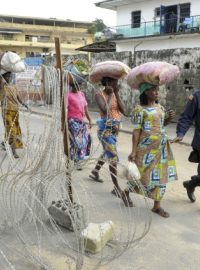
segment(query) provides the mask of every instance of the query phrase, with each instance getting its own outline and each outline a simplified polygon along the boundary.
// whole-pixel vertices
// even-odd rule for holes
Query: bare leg
[[[92,171],[92,175],[93,173],[94,175],[99,177],[99,171],[104,164],[106,162],[102,160],[102,157],[100,157],[95,167]]]
[[[162,206],[161,205],[160,201],[154,201],[154,204],[153,209],[158,209]]]
[[[100,179],[99,175],[99,171],[104,164],[106,162],[102,160],[102,156],[101,156],[98,161],[95,167],[91,172],[90,176],[89,177],[93,179],[94,181],[101,182],[102,184],[103,180],[101,179]]]
[[[120,187],[119,186],[117,179],[117,164],[116,162],[112,162],[109,166],[109,168],[111,176],[112,181],[115,187],[120,194],[122,191]]]
[[[126,207],[133,207],[134,206],[132,201],[129,195],[129,191],[127,190],[126,190],[121,193],[121,197]]]

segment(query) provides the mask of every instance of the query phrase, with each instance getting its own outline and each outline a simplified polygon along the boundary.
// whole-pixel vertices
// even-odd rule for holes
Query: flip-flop
[[[89,177],[93,180],[97,182],[103,183],[103,180],[102,179],[98,177],[93,175],[89,175]]]
[[[159,208],[155,209],[152,208],[152,212],[153,212],[161,216],[161,217],[168,218],[170,216],[168,212],[166,212],[163,208]]]
[[[111,191],[111,195],[112,194],[117,197],[120,198],[121,198],[121,195],[119,191],[115,188]]]

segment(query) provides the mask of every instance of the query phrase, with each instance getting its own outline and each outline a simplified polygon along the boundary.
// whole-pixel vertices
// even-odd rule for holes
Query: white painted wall
[[[155,8],[159,7],[161,4],[166,6],[175,5],[191,2],[191,16],[198,15],[200,15],[200,0],[166,0],[162,1],[158,0],[146,0],[146,1],[139,3],[135,3],[127,5],[122,6],[117,8],[117,25],[126,25],[131,24],[131,12],[134,11],[141,10],[142,22],[149,21],[153,21],[154,17],[154,12]]]
[[[142,41],[142,43],[137,48],[137,50],[160,50],[164,49],[187,48],[191,48],[200,47],[200,34],[193,35],[192,33],[188,35],[172,35],[172,38],[161,36],[163,37],[150,38],[146,38],[134,40],[134,39],[127,41],[117,41],[116,44],[117,51],[133,51],[134,46]],[[155,8],[160,6],[161,4],[166,6],[175,5],[191,2],[191,16],[200,15],[200,0],[166,0],[162,1],[158,0],[147,0],[140,3],[135,3],[118,7],[117,12],[117,25],[131,25],[131,12],[134,11],[141,10],[142,22],[149,21],[154,21],[154,12]]]
[[[162,37],[151,39],[141,39],[135,40],[133,39],[129,41],[121,41],[116,44],[116,46],[117,52],[126,51],[134,51],[134,47],[138,44],[141,44],[137,46],[136,51],[147,50],[153,50],[151,51],[168,49],[187,48],[198,48],[200,45],[200,35],[196,35],[191,37],[191,35],[185,36],[171,36],[171,38]]]

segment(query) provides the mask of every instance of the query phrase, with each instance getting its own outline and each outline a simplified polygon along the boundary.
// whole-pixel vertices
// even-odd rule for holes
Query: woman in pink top
[[[77,162],[84,159],[84,157],[90,155],[91,139],[90,132],[89,134],[85,121],[84,123],[85,116],[89,122],[89,128],[91,128],[91,124],[92,124],[90,116],[88,110],[88,105],[85,96],[83,92],[79,91],[79,87],[78,84],[70,83],[71,91],[68,93],[66,102],[67,106],[66,118],[68,119],[68,124],[70,135],[70,153],[71,159]]]

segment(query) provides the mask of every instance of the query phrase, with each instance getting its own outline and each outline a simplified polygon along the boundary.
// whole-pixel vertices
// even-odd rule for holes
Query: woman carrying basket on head
[[[172,182],[177,179],[176,166],[164,126],[170,123],[170,122],[176,114],[171,110],[166,116],[165,109],[158,103],[159,91],[159,85],[162,81],[162,76],[158,77],[163,68],[164,70],[165,64],[156,63],[149,63],[145,64],[145,70],[142,67],[133,69],[133,72],[128,75],[128,82],[132,87],[140,89],[140,104],[133,111],[132,117],[133,129],[134,127],[132,138],[132,151],[128,157],[129,161],[134,161],[138,167],[141,175],[141,182],[147,195],[154,200],[154,204],[152,211],[163,217],[169,217],[169,213],[164,210],[161,206],[161,201],[165,193],[167,183]],[[129,181],[122,198],[126,206],[134,206],[129,196],[130,191],[137,192],[137,187],[134,183],[134,181]],[[171,79],[172,81],[173,76],[178,75],[177,67],[170,65],[166,71],[167,73],[174,71],[174,74]],[[134,84],[135,80],[137,83]]]
[[[95,95],[95,100],[99,109],[100,117],[97,121],[98,127],[98,137],[101,143],[103,148],[103,152],[98,161],[95,167],[90,174],[90,178],[98,182],[103,182],[99,175],[99,171],[104,164],[106,160],[109,162],[109,168],[112,181],[114,185],[114,189],[110,192],[115,196],[120,197],[122,192],[117,179],[117,164],[119,159],[117,149],[117,138],[119,131],[121,119],[121,114],[124,114],[124,107],[120,98],[119,93],[118,79],[124,77],[127,73],[129,69],[126,65],[118,61],[108,61],[106,62],[102,62],[96,65],[90,75],[90,79],[93,83],[101,81],[101,83],[104,87],[104,89]]]

